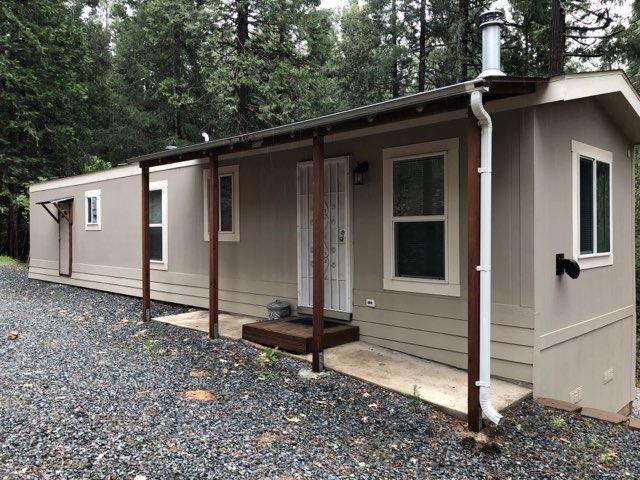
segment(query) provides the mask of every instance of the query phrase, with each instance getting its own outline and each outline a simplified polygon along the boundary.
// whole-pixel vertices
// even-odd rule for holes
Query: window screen
[[[438,156],[405,160],[394,162],[393,177],[394,209],[394,216],[416,216],[439,215],[444,214],[444,156]]]
[[[593,160],[584,158],[580,158],[580,250],[581,254],[588,254],[593,253],[593,210]]]
[[[163,227],[159,226],[160,227],[150,227],[150,259],[156,261],[163,261],[163,238],[162,231]]]
[[[396,268],[396,277],[407,277],[441,279],[445,279],[445,230],[444,220],[434,222],[395,222]]]
[[[163,221],[162,190],[153,190],[149,192],[149,212],[150,234],[150,259],[156,261],[163,261]]]
[[[397,277],[419,278],[445,280],[445,232],[446,228],[445,189],[445,159],[444,154],[424,157],[393,161],[393,205],[395,273]]]
[[[150,225],[155,224],[162,224],[162,190],[154,190],[149,192],[149,219]]]
[[[579,164],[579,189],[580,237],[580,254],[585,255],[610,252],[610,228],[611,224],[610,199],[610,164],[585,157],[581,157]]]
[[[610,168],[609,164],[602,162],[596,162],[596,200],[597,222],[596,226],[597,234],[597,252],[610,252]]]
[[[97,197],[89,197],[85,200],[87,200],[87,224],[98,224],[97,213]]]
[[[220,232],[233,232],[233,175],[225,175],[220,177],[219,185],[220,191]]]

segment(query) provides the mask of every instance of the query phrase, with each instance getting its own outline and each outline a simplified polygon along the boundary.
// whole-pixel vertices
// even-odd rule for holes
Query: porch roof
[[[150,167],[204,157],[211,153],[221,154],[295,141],[310,138],[314,135],[355,129],[367,126],[465,108],[468,106],[468,95],[473,89],[486,87],[485,100],[492,100],[533,93],[538,83],[546,83],[549,79],[529,77],[486,77],[384,101],[288,124],[239,135],[222,138],[178,148],[164,150],[131,158],[127,163],[140,163]]]
[[[60,198],[49,200],[37,202],[35,203],[39,205],[52,204],[56,204],[63,203],[67,201],[74,200],[74,197],[63,197],[65,198]]]

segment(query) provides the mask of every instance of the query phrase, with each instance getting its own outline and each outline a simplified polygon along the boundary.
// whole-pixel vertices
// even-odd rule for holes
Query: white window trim
[[[86,231],[101,231],[101,190],[95,190],[85,191],[84,211],[85,227]],[[96,223],[88,223],[88,211],[87,200],[92,197],[96,198]]]
[[[164,180],[151,182],[149,184],[149,191],[162,190],[162,224],[151,224],[148,226],[162,226],[162,240],[163,244],[162,253],[163,259],[162,261],[156,260],[150,260],[150,268],[158,270],[168,270],[168,181]]]
[[[218,176],[232,176],[232,196],[233,207],[232,232],[218,232],[218,240],[222,242],[240,242],[239,199],[239,165],[219,167]],[[206,167],[203,171],[203,191],[204,241],[209,242],[207,191],[207,181],[210,170]],[[218,218],[220,219],[220,210]]]
[[[452,296],[460,296],[459,205],[459,138],[452,138],[443,140],[383,149],[383,246],[384,268],[383,289],[389,290]],[[425,279],[415,279],[395,276],[393,221],[393,162],[396,160],[435,154],[445,153],[445,218],[445,280]]]
[[[572,152],[572,210],[573,242],[573,257],[578,263],[581,269],[587,269],[612,265],[614,248],[613,227],[614,214],[613,207],[613,156],[611,152],[576,141],[572,140],[571,148]],[[606,253],[580,254],[580,224],[579,201],[579,160],[581,156],[587,157],[602,162],[609,164],[609,171],[610,179],[609,183],[610,217],[610,252]],[[597,245],[597,238],[594,237],[594,245]]]

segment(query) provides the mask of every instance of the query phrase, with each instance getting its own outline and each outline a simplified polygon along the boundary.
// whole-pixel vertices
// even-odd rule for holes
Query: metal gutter
[[[143,155],[128,159],[126,163],[136,163],[178,156],[225,146],[254,142],[281,135],[293,134],[305,131],[328,127],[353,120],[362,119],[372,116],[418,106],[466,94],[481,86],[485,85],[485,80],[474,79],[473,80],[389,100],[305,120],[241,135],[233,136]]]

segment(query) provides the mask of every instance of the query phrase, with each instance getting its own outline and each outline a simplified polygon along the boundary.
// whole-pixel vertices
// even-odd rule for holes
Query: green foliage
[[[277,361],[278,355],[278,347],[273,348],[267,347],[259,354],[257,359],[258,363],[264,364],[268,364]]]
[[[353,0],[339,13],[319,8],[320,0],[3,0],[0,4],[0,252],[16,246],[15,218],[28,219],[27,188],[33,181],[101,170],[140,153],[202,141],[202,131],[214,138],[264,128],[474,78],[480,71],[479,14],[490,6],[491,0]],[[566,0],[568,69],[587,68],[583,60],[607,67],[624,60],[635,83],[640,83],[640,27],[637,1],[629,28],[620,35],[619,20],[608,15],[615,0]],[[550,26],[550,0],[512,0],[503,2],[511,18],[504,32],[503,68],[510,75],[547,75],[549,60]],[[596,25],[599,38],[586,42],[580,39]],[[19,224],[26,238],[26,223]]]
[[[269,347],[267,347],[264,352],[265,356],[266,359],[270,362],[274,362],[277,360],[278,356],[277,351],[278,353],[278,347],[273,348]]]
[[[617,454],[613,451],[609,450],[611,451],[603,452],[599,457],[600,464],[601,463],[606,465],[610,465],[614,463],[617,457]]]
[[[596,437],[591,437],[588,442],[588,447],[592,450],[600,450],[604,447],[603,446],[598,440]]]
[[[9,265],[14,266],[25,267],[26,265],[25,263],[17,259],[8,256],[2,255],[0,255],[0,265]]]
[[[108,161],[104,160],[97,156],[93,155],[90,158],[87,163],[84,164],[83,169],[83,173],[90,173],[110,169],[112,165]]]
[[[564,418],[560,416],[553,416],[551,420],[551,425],[552,425],[554,429],[561,429],[565,426],[566,422]]]

